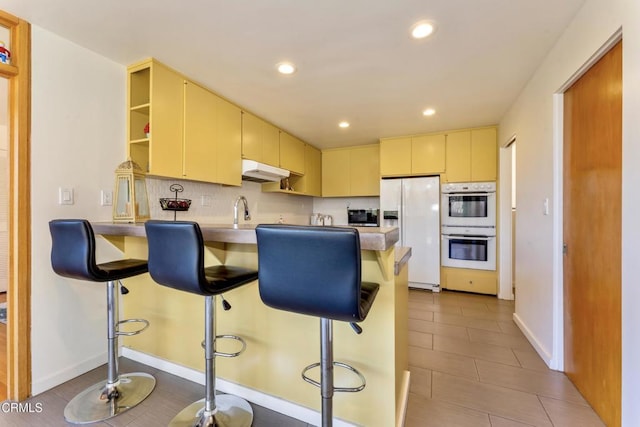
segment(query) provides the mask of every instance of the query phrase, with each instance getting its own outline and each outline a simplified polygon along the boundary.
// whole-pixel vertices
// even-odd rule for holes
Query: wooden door
[[[564,94],[564,218],[563,229],[566,252],[564,256],[564,322],[565,372],[608,427],[619,426],[621,422],[621,179],[622,85],[622,42],[614,47]]]

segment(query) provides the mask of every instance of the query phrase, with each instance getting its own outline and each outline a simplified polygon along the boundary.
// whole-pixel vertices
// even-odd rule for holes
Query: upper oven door
[[[467,192],[465,193],[442,193],[441,205],[442,219],[442,225],[455,226],[492,227],[496,227],[496,192]]]

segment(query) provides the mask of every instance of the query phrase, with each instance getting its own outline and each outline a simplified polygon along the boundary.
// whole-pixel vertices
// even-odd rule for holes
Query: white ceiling
[[[485,125],[497,124],[584,0],[181,0],[0,0],[0,8],[124,65],[152,56],[280,127],[320,148],[374,143],[377,138]],[[434,20],[439,27],[430,39],[419,41],[409,38],[409,26],[421,19]],[[298,65],[298,72],[290,77],[275,73],[275,63],[288,59]],[[427,107],[437,108],[437,114],[429,119],[420,114]],[[351,128],[341,130],[337,125],[340,120],[350,121]]]

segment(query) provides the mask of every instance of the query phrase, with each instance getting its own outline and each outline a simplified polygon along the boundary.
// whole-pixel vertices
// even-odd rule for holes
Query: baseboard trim
[[[409,393],[410,385],[410,371],[404,371],[400,393],[399,400],[399,405],[396,423],[396,427],[404,427],[406,419],[406,414],[407,410]]]
[[[321,416],[319,412],[295,403],[264,393],[254,389],[231,382],[220,378],[216,378],[216,389],[224,393],[232,394],[243,398],[253,403],[282,414],[313,425],[321,425]],[[161,370],[199,384],[204,385],[205,381],[204,373],[200,371],[190,368],[126,347],[122,347],[122,356],[138,362]],[[354,427],[357,425],[334,418],[334,427]]]
[[[31,386],[31,394],[34,396],[42,393],[83,374],[104,364],[107,359],[107,355],[106,352],[87,359],[68,368],[60,370],[37,380],[33,379]],[[106,369],[105,372],[104,378],[106,381],[107,375]]]
[[[540,342],[535,335],[526,325],[518,315],[517,313],[513,313],[513,319],[516,324],[549,368],[551,365],[552,355],[542,346]]]

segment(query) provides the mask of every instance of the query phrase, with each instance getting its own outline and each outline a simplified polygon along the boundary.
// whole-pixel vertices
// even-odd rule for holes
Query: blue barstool
[[[365,387],[365,377],[354,368],[333,359],[333,343],[332,320],[349,322],[358,335],[362,330],[356,323],[365,320],[378,291],[380,284],[361,281],[361,256],[359,234],[355,228],[296,226],[290,225],[259,225],[256,229],[258,249],[259,291],[262,301],[267,305],[277,309],[313,316],[320,318],[320,333],[321,361],[307,366],[302,373],[303,379],[321,389],[322,403],[322,427],[331,427],[333,422],[332,400],[334,392],[357,392]],[[360,377],[361,385],[357,387],[334,387],[333,366],[349,369]],[[321,380],[317,382],[306,375],[308,370],[320,366]]]
[[[138,334],[149,326],[149,322],[143,319],[118,320],[116,289],[116,282],[120,284],[122,294],[128,292],[119,280],[148,272],[146,260],[127,259],[98,264],[95,260],[95,238],[93,230],[89,222],[82,219],[61,219],[50,221],[49,226],[52,239],[51,262],[53,270],[59,275],[66,277],[94,282],[107,282],[107,323],[108,342],[107,379],[90,387],[74,397],[65,407],[64,416],[69,423],[82,424],[97,422],[111,418],[134,407],[145,399],[153,390],[156,382],[153,376],[146,373],[137,373],[119,374],[117,354],[118,348],[118,336],[123,335],[130,336]],[[119,325],[132,322],[145,324],[141,329],[130,332],[119,331]]]
[[[205,297],[205,398],[194,403],[185,408],[170,422],[169,427],[249,427],[253,419],[253,410],[247,401],[236,396],[226,394],[215,396],[215,356],[234,357],[242,353],[246,345],[242,338],[232,335],[216,335],[215,320],[215,297],[223,293],[256,280],[258,276],[257,271],[240,267],[220,265],[204,268],[204,243],[200,227],[197,223],[184,221],[158,221],[152,220],[145,223],[149,252],[148,260],[151,277],[159,284]],[[242,349],[235,353],[224,353],[216,351],[216,341],[221,338],[235,339],[242,343]],[[232,307],[223,299],[223,305],[226,311]]]

